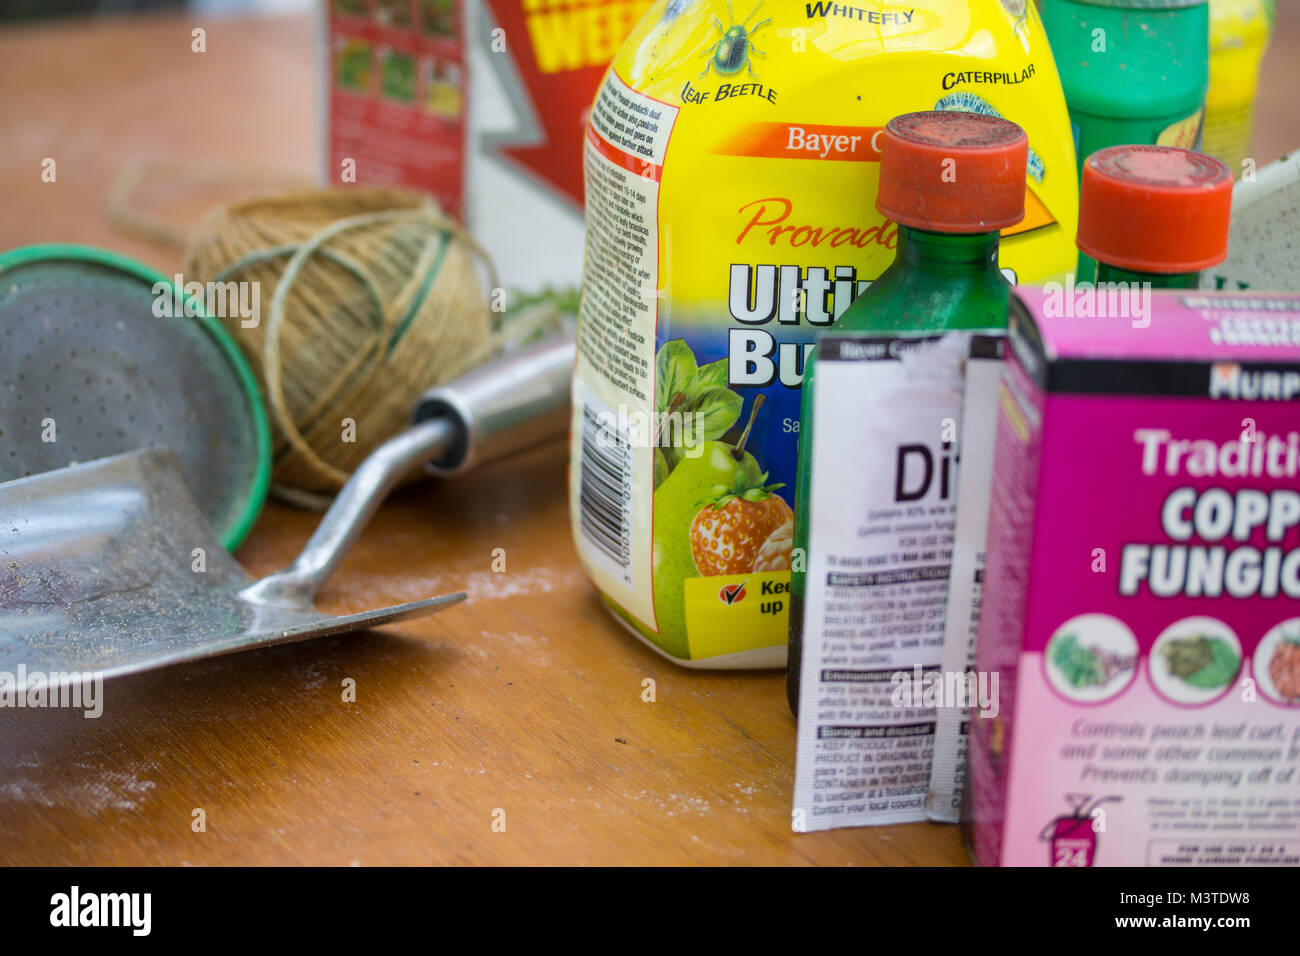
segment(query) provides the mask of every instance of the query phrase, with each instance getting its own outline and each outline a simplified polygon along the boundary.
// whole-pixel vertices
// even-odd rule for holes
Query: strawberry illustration
[[[691,523],[689,537],[693,561],[699,573],[704,576],[747,573],[753,570],[761,548],[773,531],[792,520],[792,511],[783,499],[773,493],[781,484],[766,485],[766,471],[754,482],[743,470],[737,469],[731,486],[713,485],[710,495],[696,503],[701,507]]]

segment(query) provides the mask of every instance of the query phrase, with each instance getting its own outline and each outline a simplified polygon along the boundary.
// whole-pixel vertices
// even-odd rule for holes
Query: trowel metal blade
[[[252,604],[237,594],[251,580],[216,539],[191,496],[176,457],[168,450],[153,449],[114,456],[0,484],[0,672],[20,677],[18,691],[37,674],[53,684],[66,674],[115,676],[231,652],[363,628],[435,612],[465,597],[454,594],[340,617],[313,610]]]

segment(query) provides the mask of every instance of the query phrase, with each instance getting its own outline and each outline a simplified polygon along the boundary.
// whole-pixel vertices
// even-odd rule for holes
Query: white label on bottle
[[[965,692],[938,702],[928,815],[938,821],[955,822],[959,819],[967,766],[967,736],[971,705],[979,703],[980,685],[971,671],[978,628],[998,410],[997,399],[1002,367],[1001,354],[1003,336],[974,335],[965,369],[959,444],[961,452],[960,475],[957,485],[957,509],[941,670],[945,684]]]
[[[941,335],[870,337],[827,336],[820,340],[816,358],[809,534],[794,813],[797,831],[925,820],[937,709],[924,692],[941,661],[954,524],[962,370],[972,335],[955,332]]]

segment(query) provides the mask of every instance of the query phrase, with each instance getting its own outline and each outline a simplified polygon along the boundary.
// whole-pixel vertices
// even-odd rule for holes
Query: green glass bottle
[[[895,260],[837,321],[829,335],[998,328],[1006,325],[1010,284],[998,267],[999,231],[1023,219],[1028,139],[1016,123],[980,114],[931,111],[898,116],[888,124],[882,138],[878,209],[898,224]],[[812,449],[812,411],[816,396],[816,349],[806,359],[801,399],[801,419],[795,499],[794,555],[805,557],[792,563],[787,691],[791,708],[797,716],[801,666]]]
[[[1234,177],[1219,159],[1185,149],[1143,145],[1123,145],[1097,151],[1086,159],[1081,182],[1081,212],[1077,238],[1078,247],[1096,261],[1094,272],[1096,283],[1146,284],[1153,289],[1194,289],[1200,286],[1201,271],[1226,259]]]

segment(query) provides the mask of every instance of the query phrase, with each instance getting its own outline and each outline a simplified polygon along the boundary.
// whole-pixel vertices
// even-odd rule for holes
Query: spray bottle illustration
[[[1049,823],[1040,834],[1040,840],[1050,841],[1049,865],[1055,867],[1090,867],[1094,865],[1097,846],[1097,830],[1095,826],[1094,813],[1103,802],[1118,802],[1123,798],[1115,796],[1100,797],[1094,800],[1091,794],[1066,794],[1066,800],[1073,805],[1073,814],[1061,816]]]

